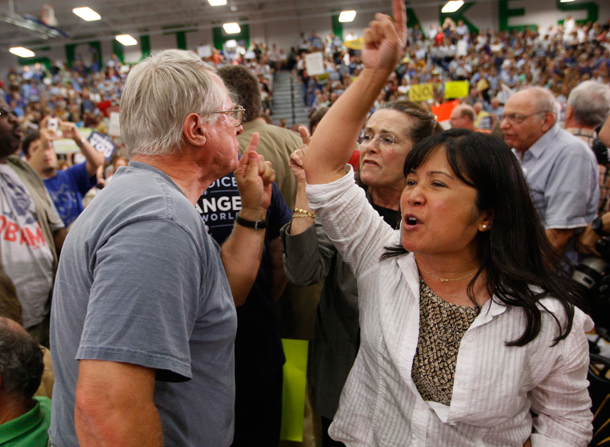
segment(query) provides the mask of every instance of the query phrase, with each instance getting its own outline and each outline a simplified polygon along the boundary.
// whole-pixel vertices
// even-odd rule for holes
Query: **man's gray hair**
[[[149,57],[132,68],[128,75],[120,105],[120,118],[121,136],[127,147],[129,158],[136,154],[151,155],[168,155],[179,151],[183,145],[183,126],[186,116],[193,112],[211,122],[215,122],[218,114],[206,115],[221,108],[226,96],[220,80],[214,79],[215,69],[203,61],[194,52],[179,50],[166,50]]]
[[[604,122],[610,113],[610,87],[600,83],[592,81],[586,81],[581,83],[571,91],[567,101],[567,105],[573,108],[573,117],[579,124],[589,127],[596,127]]]
[[[546,111],[553,113],[555,121],[555,123],[560,115],[561,110],[561,106],[552,93],[549,89],[541,87],[530,87],[532,88],[524,89],[532,94],[532,101],[535,106],[536,110],[541,112]]]

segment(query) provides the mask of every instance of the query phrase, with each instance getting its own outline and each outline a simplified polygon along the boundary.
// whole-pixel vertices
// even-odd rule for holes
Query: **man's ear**
[[[183,134],[186,141],[189,144],[200,147],[206,143],[206,123],[201,117],[194,113],[190,113],[185,119],[183,125]]]
[[[572,106],[567,106],[565,112],[565,122],[569,121],[572,118],[574,109],[573,108]]]
[[[553,112],[546,112],[543,118],[542,123],[542,131],[545,133],[554,125],[557,120],[557,118]]]

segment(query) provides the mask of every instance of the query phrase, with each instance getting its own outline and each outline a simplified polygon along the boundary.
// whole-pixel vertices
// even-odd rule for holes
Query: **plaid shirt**
[[[610,211],[610,168],[606,165],[599,165],[600,201],[598,211],[598,215],[602,215]],[[594,130],[579,128],[568,128],[567,131],[581,139],[590,147],[592,147],[593,142],[597,135]]]

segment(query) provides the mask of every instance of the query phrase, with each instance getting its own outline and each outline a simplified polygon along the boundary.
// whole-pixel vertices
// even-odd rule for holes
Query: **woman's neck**
[[[464,256],[463,254],[459,256],[453,256],[444,254],[440,255],[432,255],[416,253],[415,258],[419,269],[429,272],[430,275],[446,278],[457,278],[479,269],[480,263],[476,256]]]
[[[445,301],[462,306],[476,306],[468,294],[468,286],[479,270],[480,264],[476,256],[464,256],[430,255],[414,254],[420,275],[432,291]],[[487,291],[487,284],[485,272],[482,272],[477,278],[474,289],[474,294],[477,306],[481,306],[491,298]]]
[[[396,210],[400,210],[400,198],[402,193],[402,189],[385,187],[381,187],[369,186],[368,189],[369,195],[370,193],[372,203],[378,206],[389,209]]]

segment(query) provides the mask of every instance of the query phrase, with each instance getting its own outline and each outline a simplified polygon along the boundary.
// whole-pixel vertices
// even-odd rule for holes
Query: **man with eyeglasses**
[[[242,132],[243,109],[234,105],[214,68],[189,51],[167,50],[148,58],[131,69],[122,95],[120,117],[121,131],[131,162],[117,171],[112,181],[85,210],[70,230],[59,265],[52,307],[51,335],[55,380],[51,427],[49,431],[51,445],[64,447],[102,445],[149,446],[229,446],[233,439],[235,390],[234,367],[234,342],[236,330],[235,300],[244,300],[256,278],[263,248],[265,217],[271,199],[272,168],[256,154],[257,134],[239,161],[237,136]],[[242,204],[237,223],[222,249],[210,238],[196,209],[198,197],[216,180],[234,170]]]
[[[597,165],[594,154],[584,142],[559,127],[557,120],[558,104],[550,91],[539,86],[519,91],[508,99],[502,115],[498,118],[506,141],[520,161],[531,189],[535,205],[543,223],[547,237],[559,255],[566,254],[569,261],[573,263],[578,262],[574,244],[576,235],[596,217],[599,200],[599,191]]]
[[[22,308],[25,328],[43,345],[49,346],[49,317],[51,296],[59,252],[66,234],[64,225],[40,177],[29,165],[14,154],[19,148],[23,136],[16,116],[7,105],[4,99],[0,97],[0,268],[11,279],[15,286],[19,303],[12,303]]]

